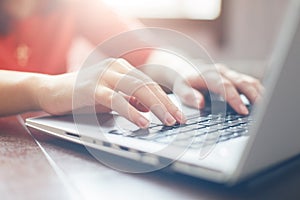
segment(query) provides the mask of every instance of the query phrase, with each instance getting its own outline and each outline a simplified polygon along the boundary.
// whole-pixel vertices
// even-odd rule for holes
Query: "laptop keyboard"
[[[248,131],[249,125],[253,124],[253,120],[251,116],[244,116],[236,114],[234,111],[230,111],[225,114],[210,114],[206,112],[202,112],[194,115],[187,116],[187,120],[186,124],[176,124],[172,126],[165,126],[161,124],[151,124],[148,129],[140,129],[133,131],[126,131],[122,133],[113,129],[110,133],[113,134],[121,134],[128,137],[133,137],[138,139],[150,141],[158,143],[166,144],[170,144],[185,147],[189,146],[189,148],[200,148],[207,145],[212,145],[218,143],[223,142],[245,136],[248,136],[249,130]]]

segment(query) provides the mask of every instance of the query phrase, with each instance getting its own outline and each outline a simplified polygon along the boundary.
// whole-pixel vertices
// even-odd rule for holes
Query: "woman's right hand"
[[[108,59],[98,64],[85,68],[77,72],[52,76],[48,76],[46,80],[42,80],[42,84],[36,89],[36,101],[41,109],[53,115],[59,115],[69,113],[75,109],[80,109],[89,106],[96,106],[98,112],[106,112],[115,111],[137,125],[141,128],[147,128],[150,122],[138,111],[147,108],[157,116],[164,124],[170,126],[177,122],[182,123],[186,122],[183,114],[172,102],[158,84],[146,75],[132,66],[125,59]]]

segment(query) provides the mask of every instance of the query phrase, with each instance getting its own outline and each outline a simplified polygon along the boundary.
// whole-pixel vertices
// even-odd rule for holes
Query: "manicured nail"
[[[245,105],[241,104],[239,108],[240,108],[240,110],[241,114],[248,115],[249,113],[249,112]]]
[[[145,129],[146,127],[147,129],[149,125],[149,121],[143,117],[141,117],[139,118],[137,123],[139,127]]]
[[[168,126],[173,125],[177,122],[176,121],[168,111],[165,115],[165,120],[164,120],[166,125],[170,125]]]
[[[185,123],[186,121],[186,119],[183,113],[182,112],[178,110],[175,114],[175,116],[176,120],[180,123]]]

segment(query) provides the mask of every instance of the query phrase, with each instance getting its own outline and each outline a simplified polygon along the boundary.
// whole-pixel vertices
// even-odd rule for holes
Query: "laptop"
[[[96,114],[84,114],[60,116],[42,116],[26,119],[26,125],[31,128],[37,129],[51,135],[70,141],[84,145],[89,152],[102,163],[117,170],[133,173],[144,173],[159,170],[168,170],[181,173],[215,182],[230,185],[238,183],[266,170],[292,159],[300,154],[300,134],[298,128],[300,108],[299,106],[300,98],[300,1],[296,0],[291,2],[271,57],[270,70],[264,82],[265,92],[261,102],[255,106],[247,105],[251,112],[248,116],[240,116],[228,107],[225,113],[218,113],[218,109],[211,110],[213,104],[215,109],[225,103],[217,98],[210,98],[211,102],[200,112],[181,105],[187,116],[187,123],[183,125],[175,125],[170,127],[164,126],[157,120],[153,120],[148,129],[140,129],[116,113]],[[176,96],[169,96],[177,103]]]

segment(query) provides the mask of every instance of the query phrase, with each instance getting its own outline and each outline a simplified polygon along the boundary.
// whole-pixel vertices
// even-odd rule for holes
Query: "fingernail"
[[[186,121],[186,119],[184,115],[181,111],[178,110],[175,114],[175,117],[177,121],[181,123],[185,123]]]
[[[140,128],[144,128],[143,129],[148,127],[149,125],[149,121],[143,117],[141,117],[139,118],[137,123]]]
[[[168,126],[175,124],[176,122],[176,121],[168,111],[165,116],[165,120],[164,120],[166,125],[170,125]]]
[[[243,105],[240,105],[240,110],[241,114],[248,115],[249,113],[249,112],[245,105],[241,104]]]

